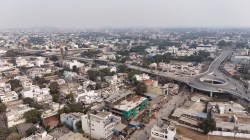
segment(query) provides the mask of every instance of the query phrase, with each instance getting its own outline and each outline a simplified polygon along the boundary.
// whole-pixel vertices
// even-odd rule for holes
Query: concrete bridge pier
[[[210,93],[210,97],[212,97],[213,96],[213,92],[211,91]]]
[[[194,91],[194,88],[192,86],[191,88],[191,93],[195,92]]]

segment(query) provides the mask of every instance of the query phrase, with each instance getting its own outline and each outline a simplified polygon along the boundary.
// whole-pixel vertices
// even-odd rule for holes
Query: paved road
[[[159,76],[170,78],[174,80],[179,81],[185,83],[193,88],[205,91],[219,93],[229,93],[243,98],[249,101],[250,101],[250,94],[247,93],[247,89],[238,81],[227,75],[223,73],[219,70],[219,66],[221,65],[224,60],[232,55],[232,50],[228,49],[229,50],[226,50],[218,57],[212,62],[207,71],[198,75],[196,75],[188,77],[182,77],[178,75],[175,75],[171,73],[165,73],[157,70],[153,70],[145,68],[132,65],[127,65],[127,67],[133,69],[152,74]],[[211,80],[216,81],[220,81],[224,83],[222,84],[214,84],[203,82],[201,80],[202,78]]]
[[[161,71],[148,69],[146,68],[136,66],[128,64],[126,64],[127,68],[138,70],[143,72],[152,74],[163,77],[171,78],[171,79],[185,83],[190,86],[197,89],[210,92],[223,93],[229,93],[243,98],[249,101],[250,101],[250,94],[247,93],[247,89],[245,89],[243,85],[238,81],[227,75],[223,73],[218,69],[222,62],[227,58],[231,56],[233,51],[232,49],[227,49],[229,50],[226,50],[218,57],[212,62],[207,71],[198,75],[187,77],[182,77],[179,75],[175,75],[171,73],[166,73]],[[201,78],[206,78],[214,80],[224,81],[226,83],[222,84],[216,84],[206,83],[201,81]],[[92,59],[82,58],[69,56],[68,58],[70,59],[83,60],[94,60]],[[120,63],[112,62],[107,61],[109,60],[102,60],[104,61],[114,64],[118,64]],[[101,60],[99,60],[99,61],[103,61]]]
[[[151,128],[158,123],[159,125],[163,123],[161,119],[163,117],[169,117],[173,110],[179,106],[180,105],[184,103],[185,99],[187,99],[189,96],[189,94],[185,94],[186,89],[183,89],[178,95],[174,96],[165,104],[163,106],[159,111],[157,115],[156,119],[154,119],[149,122],[149,124],[146,124],[145,128],[144,129],[135,131],[131,136],[130,140],[143,140],[147,139],[148,136],[150,136]]]

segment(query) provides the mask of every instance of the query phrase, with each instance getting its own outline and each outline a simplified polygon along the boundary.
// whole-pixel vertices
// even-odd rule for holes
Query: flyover
[[[128,68],[141,71],[147,73],[162,77],[169,78],[186,84],[190,86],[192,91],[194,90],[192,89],[198,89],[198,90],[210,92],[210,97],[214,93],[228,93],[233,95],[238,96],[247,100],[250,101],[250,94],[248,94],[246,89],[241,82],[236,80],[220,71],[219,68],[224,61],[228,58],[231,57],[233,50],[229,49],[221,53],[221,55],[214,59],[214,60],[210,65],[207,71],[200,74],[188,77],[177,75],[167,72],[161,72],[163,71],[149,69],[133,65],[127,64],[125,64]],[[70,55],[65,58],[66,59],[72,59],[84,61],[104,61],[107,63],[114,65],[118,65],[121,63],[111,62],[108,60],[91,59],[87,58],[82,58],[78,56],[74,56]],[[58,55],[59,57],[59,52]],[[209,81],[211,82],[206,82]]]
[[[178,75],[178,76],[171,73],[162,72],[162,71],[148,69],[137,66],[127,64],[128,68],[137,70],[159,76],[173,79],[173,80],[185,83],[191,87],[191,90],[196,89],[203,91],[210,92],[210,97],[214,93],[228,93],[233,95],[238,96],[247,100],[250,101],[250,94],[248,94],[246,89],[240,81],[238,81],[231,77],[225,74],[219,70],[220,65],[229,57],[232,55],[232,50],[229,49],[224,51],[221,55],[214,59],[214,60],[210,65],[207,71],[200,74],[188,77],[182,77]]]

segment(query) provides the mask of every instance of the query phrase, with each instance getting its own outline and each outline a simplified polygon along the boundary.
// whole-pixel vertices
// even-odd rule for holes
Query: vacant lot
[[[246,140],[248,139],[239,138],[227,137],[215,136],[211,136],[207,137],[209,136],[203,134],[190,129],[184,127],[178,126],[177,129],[178,129],[178,133],[179,133],[184,136],[188,138],[190,138],[194,140]]]

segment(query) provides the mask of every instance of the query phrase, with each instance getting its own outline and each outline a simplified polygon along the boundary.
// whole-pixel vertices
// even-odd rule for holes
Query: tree
[[[8,50],[5,55],[7,57],[16,57],[17,56],[17,52],[13,50]]]
[[[199,126],[204,132],[204,134],[208,134],[210,132],[214,131],[216,128],[216,124],[215,120],[211,118],[208,118],[204,120],[199,124]]]
[[[69,102],[73,102],[74,100],[74,95],[75,94],[71,93],[67,95],[66,96],[65,98],[69,100],[71,101]]]
[[[57,94],[58,93],[59,85],[57,82],[52,82],[49,87],[51,95],[52,94]]]
[[[26,129],[26,133],[25,131],[27,137],[33,134],[35,134],[38,129],[37,127],[34,126],[30,127],[27,131]]]
[[[220,47],[218,48],[223,48],[227,46],[227,42],[223,40],[222,40],[220,41],[219,41],[217,45]]]
[[[81,57],[85,57],[92,58],[96,56],[96,55],[101,53],[101,51],[97,50],[88,50],[90,51],[86,51],[82,53],[81,52]]]
[[[0,113],[6,112],[6,108],[7,108],[5,104],[4,103],[0,103]]]
[[[82,125],[81,121],[77,121],[79,122],[76,122],[76,127],[79,132],[82,130]]]
[[[27,97],[23,99],[24,104],[28,104],[31,105],[34,101],[34,99]]]
[[[33,107],[39,110],[39,109],[43,109],[43,106],[37,103],[37,101],[36,103],[34,99],[27,97],[23,99],[24,104],[29,104],[29,106]]]
[[[95,87],[96,90],[102,89],[102,87],[100,83],[97,83]]]
[[[50,60],[56,62],[54,61],[58,61],[58,57],[54,55],[53,54],[50,58]]]
[[[59,95],[58,94],[54,94],[52,95],[53,99],[53,102],[59,103],[60,101]]]
[[[12,80],[10,80],[11,89],[13,90],[17,88],[22,87],[20,80],[14,79]]]
[[[126,72],[127,68],[127,66],[125,65],[118,65],[117,70],[118,73],[122,73]]]
[[[94,90],[96,88],[91,84],[90,84],[86,87],[89,88],[90,90]]]
[[[14,133],[11,133],[7,136],[5,140],[21,140],[23,136],[20,134],[16,132],[12,132]]]
[[[0,127],[0,140],[5,140],[11,132],[11,130],[5,127]]]
[[[140,95],[144,94],[146,92],[146,88],[147,88],[145,84],[143,82],[139,82],[136,87],[136,93]]]
[[[12,65],[16,65],[16,61],[13,57],[13,59],[11,59],[7,62],[14,64]]]
[[[31,110],[30,110],[24,113],[24,115],[23,115],[26,120],[26,122],[33,123],[37,123],[41,121],[41,117],[40,119],[42,113],[38,110],[37,109],[33,109]]]
[[[71,103],[73,104],[69,104],[68,107],[70,112],[83,112],[83,108],[82,104],[78,103]]]
[[[72,71],[78,73],[78,69],[76,65],[75,64],[72,68]]]
[[[37,76],[36,75],[35,80],[39,85],[45,84],[43,83],[47,83],[50,82],[43,77],[39,78],[41,77]]]

